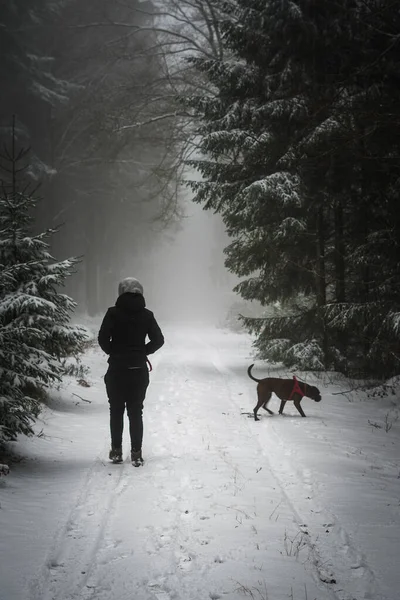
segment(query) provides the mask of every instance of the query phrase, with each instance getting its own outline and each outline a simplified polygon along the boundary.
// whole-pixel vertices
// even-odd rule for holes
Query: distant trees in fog
[[[101,301],[113,299],[117,281],[123,269],[139,270],[141,257],[152,238],[147,232],[153,219],[172,218],[175,204],[174,182],[169,173],[171,156],[167,148],[173,146],[171,122],[150,122],[163,109],[150,102],[150,91],[160,77],[161,68],[157,57],[146,53],[154,42],[151,28],[152,16],[144,11],[149,5],[132,1],[123,4],[96,1],[80,2],[73,0],[68,3],[63,12],[63,23],[53,44],[58,70],[77,86],[66,108],[58,111],[52,123],[54,143],[53,153],[58,177],[53,179],[52,188],[58,190],[59,205],[54,210],[55,218],[65,220],[77,246],[84,256],[83,268],[86,284],[80,295],[92,315],[99,310]],[[133,126],[140,122],[146,122],[145,127]]]
[[[130,0],[124,3],[112,3],[105,0],[60,0],[56,2],[45,0],[17,1],[6,5],[0,17],[2,60],[0,68],[1,97],[0,102],[0,135],[8,139],[12,114],[17,114],[17,141],[33,146],[32,176],[43,181],[44,200],[37,218],[37,227],[66,223],[57,245],[58,251],[85,255],[73,289],[83,307],[93,314],[99,311],[109,289],[109,301],[121,272],[125,269],[140,269],[141,256],[157,235],[156,228],[149,234],[152,222],[169,223],[175,219],[178,203],[177,172],[181,164],[176,139],[175,107],[171,107],[171,94],[166,93],[164,55],[158,51],[158,44],[154,30],[154,6],[149,2]],[[171,118],[164,118],[172,110]]]
[[[82,265],[70,289],[82,308],[94,315],[114,298],[116,282],[122,273],[141,270],[147,249],[156,242],[162,228],[174,223],[180,216],[179,196],[186,159],[196,150],[193,114],[188,114],[178,98],[183,93],[209,89],[207,80],[187,63],[186,58],[194,51],[207,58],[220,57],[224,51],[218,27],[218,11],[213,0],[183,0],[110,2],[106,0],[57,0],[18,0],[8,4],[0,18],[2,53],[3,59],[0,68],[0,84],[5,92],[0,99],[0,134],[8,135],[12,114],[17,114],[17,140],[32,147],[32,176],[43,181],[43,200],[36,219],[38,228],[64,224],[62,233],[55,242],[57,253],[84,255]]]

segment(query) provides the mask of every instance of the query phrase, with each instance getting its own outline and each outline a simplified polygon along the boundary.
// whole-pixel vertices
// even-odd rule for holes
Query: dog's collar
[[[292,398],[295,393],[299,393],[303,398],[305,395],[305,391],[303,392],[296,377],[297,376],[293,376],[294,383],[293,388],[288,400],[292,400]],[[306,384],[304,384],[304,385],[306,389]]]

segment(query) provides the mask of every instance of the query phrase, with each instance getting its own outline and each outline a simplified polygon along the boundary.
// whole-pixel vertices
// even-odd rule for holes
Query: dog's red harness
[[[304,397],[305,393],[301,390],[299,383],[296,377],[297,376],[293,376],[294,384],[292,391],[288,399],[288,400],[292,400],[292,398],[295,393],[298,393],[302,396],[300,397]]]

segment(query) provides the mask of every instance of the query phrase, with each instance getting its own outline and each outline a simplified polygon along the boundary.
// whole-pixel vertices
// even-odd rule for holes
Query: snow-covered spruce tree
[[[354,327],[355,320],[341,319],[337,312],[362,311],[360,297],[351,297],[350,291],[364,288],[366,269],[354,269],[354,262],[362,253],[361,239],[366,240],[360,212],[370,204],[371,223],[383,222],[379,202],[362,173],[371,156],[360,151],[360,139],[366,147],[366,128],[374,104],[372,91],[378,80],[382,84],[381,66],[376,66],[366,91],[365,73],[395,46],[397,38],[381,32],[378,46],[371,15],[360,15],[359,3],[352,1],[334,4],[330,2],[237,0],[236,5],[222,3],[230,16],[222,26],[225,44],[232,56],[224,61],[193,59],[197,67],[208,76],[215,89],[214,96],[186,98],[186,102],[202,120],[199,130],[200,151],[206,159],[191,162],[202,172],[203,181],[193,183],[197,201],[221,213],[234,242],[227,248],[227,266],[241,276],[250,276],[236,288],[246,298],[259,300],[263,305],[279,300],[278,315],[267,319],[244,319],[246,326],[258,335],[256,344],[262,356],[305,368],[322,368],[329,366],[345,369],[363,354],[363,366],[369,361],[360,349],[366,330]],[[384,145],[385,136],[380,135],[371,145],[375,155],[397,156],[395,150]],[[392,196],[398,174],[394,173],[383,194]],[[386,83],[395,82],[393,56]],[[376,313],[375,325],[381,330],[382,314]],[[365,106],[360,119],[355,108]],[[382,277],[377,277],[383,284],[392,267]],[[356,224],[357,236],[351,230],[350,223]],[[382,168],[382,161],[376,160],[376,169]],[[357,307],[348,305],[355,299]],[[375,5],[389,4],[383,0]]]
[[[60,364],[41,348],[43,340],[43,333],[34,324],[30,324],[17,313],[14,318],[10,313],[9,299],[14,295],[18,280],[29,272],[31,265],[15,263],[11,268],[0,265],[0,449],[7,440],[15,440],[18,433],[28,435],[33,433],[31,425],[40,412],[39,396],[42,389],[61,377]]]
[[[0,167],[4,176],[0,181],[0,262],[1,268],[0,293],[0,338],[1,342],[0,359],[0,440],[13,439],[16,433],[31,433],[31,419],[37,415],[41,390],[61,378],[63,373],[62,358],[73,355],[77,356],[83,349],[86,333],[85,329],[68,324],[75,306],[74,300],[58,291],[79,261],[75,258],[58,262],[50,255],[48,241],[56,231],[51,229],[34,236],[31,231],[32,215],[38,201],[35,190],[29,190],[29,183],[25,181],[23,175],[29,165],[27,152],[23,150],[16,152],[14,135],[10,151],[6,149],[0,156]]]
[[[200,152],[205,158],[190,163],[201,171],[204,181],[192,183],[196,201],[222,214],[227,230],[233,241],[226,250],[228,268],[240,276],[248,277],[235,288],[246,299],[259,300],[264,306],[278,301],[285,308],[282,316],[266,319],[245,319],[247,327],[258,334],[257,344],[265,357],[272,351],[275,359],[283,358],[296,343],[317,350],[318,361],[312,359],[312,367],[323,366],[326,351],[324,322],[318,304],[321,271],[317,232],[319,207],[323,204],[324,197],[307,193],[294,158],[296,145],[308,131],[310,89],[301,85],[308,56],[312,53],[312,26],[292,2],[267,2],[238,0],[235,7],[230,3],[224,4],[229,17],[221,25],[227,50],[225,60],[203,60],[195,57],[192,62],[210,79],[215,91],[214,96],[185,98],[186,102],[202,120],[199,130]]]

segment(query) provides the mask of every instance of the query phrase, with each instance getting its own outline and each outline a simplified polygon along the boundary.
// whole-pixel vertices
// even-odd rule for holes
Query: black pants
[[[119,368],[109,367],[109,368],[104,378],[110,407],[110,422],[111,444],[113,448],[117,448],[122,447],[122,441],[125,407],[126,407],[129,420],[129,427],[131,443],[131,449],[138,450],[142,449],[143,429],[143,421],[142,416],[143,404],[149,382],[149,375],[147,367],[136,369]]]

